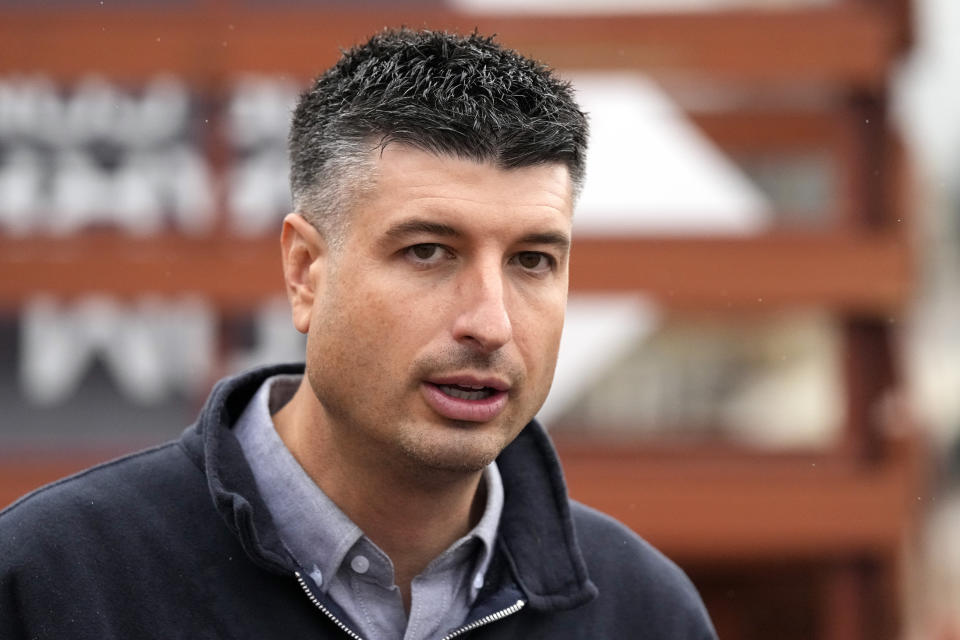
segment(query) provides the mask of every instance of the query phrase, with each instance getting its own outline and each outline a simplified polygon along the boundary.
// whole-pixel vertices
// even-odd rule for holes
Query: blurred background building
[[[558,441],[573,496],[613,513],[681,563],[700,589],[724,639],[960,639],[960,222],[960,3],[949,0],[427,0],[414,1],[114,0],[0,1],[0,507],[49,480],[120,453],[175,437],[192,419],[215,379],[257,363],[300,359],[304,341],[291,327],[282,292],[277,231],[289,204],[284,138],[296,93],[344,49],[385,25],[479,30],[556,68],[575,85],[593,127],[587,182],[576,217],[570,306],[554,390],[541,415]]]

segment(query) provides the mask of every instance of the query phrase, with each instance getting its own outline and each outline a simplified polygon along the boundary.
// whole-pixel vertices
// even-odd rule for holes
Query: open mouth
[[[483,400],[497,393],[497,390],[490,387],[482,386],[469,386],[453,384],[441,384],[436,386],[445,394],[454,398],[465,400]]]
[[[490,380],[463,380],[457,381],[448,379],[435,381],[425,381],[421,386],[423,396],[429,406],[438,414],[446,418],[459,421],[486,422],[493,419],[506,408],[509,397],[509,386],[498,381]]]

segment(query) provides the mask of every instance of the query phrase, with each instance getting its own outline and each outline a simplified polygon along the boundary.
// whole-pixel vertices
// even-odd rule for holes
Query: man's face
[[[476,471],[492,461],[541,407],[551,385],[566,305],[572,208],[570,179],[562,163],[506,170],[391,143],[378,158],[375,187],[352,206],[341,248],[325,255],[310,315],[306,372],[331,435],[362,455],[421,470]]]

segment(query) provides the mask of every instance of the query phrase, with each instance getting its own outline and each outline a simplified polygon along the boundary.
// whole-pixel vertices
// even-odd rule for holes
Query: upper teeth
[[[440,385],[441,390],[446,394],[460,399],[475,400],[482,399],[489,396],[491,391],[484,386],[450,385]]]

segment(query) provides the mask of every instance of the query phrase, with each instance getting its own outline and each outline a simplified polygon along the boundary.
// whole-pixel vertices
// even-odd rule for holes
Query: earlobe
[[[323,276],[322,262],[326,256],[325,244],[322,236],[317,229],[299,214],[291,213],[284,218],[281,236],[282,260],[286,292],[290,303],[293,323],[298,331],[306,333],[309,328],[312,307]]]

